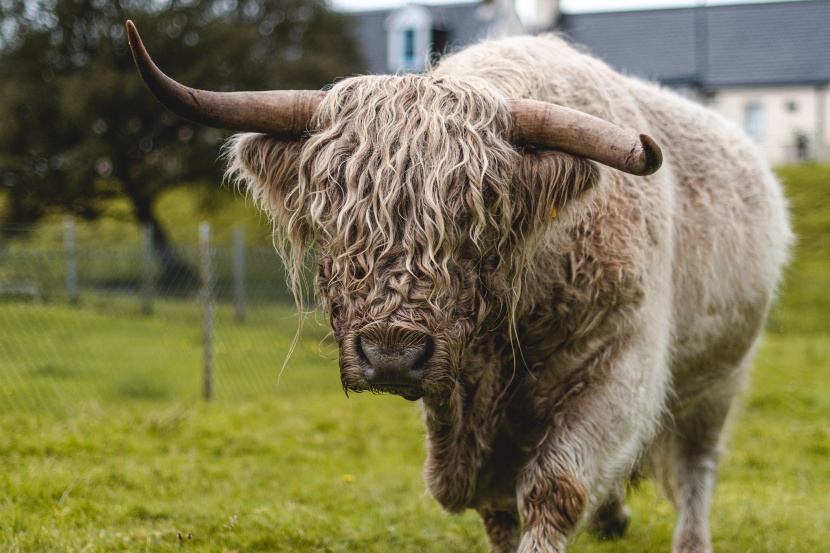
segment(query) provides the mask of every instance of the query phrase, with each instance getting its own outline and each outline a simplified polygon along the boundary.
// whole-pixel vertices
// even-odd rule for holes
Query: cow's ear
[[[531,147],[524,147],[515,177],[515,188],[517,199],[521,204],[519,211],[524,221],[517,221],[520,226],[537,224],[555,217],[570,203],[592,188],[598,181],[601,169],[594,162],[561,152],[548,150],[538,150]]]
[[[269,216],[275,224],[284,228],[296,209],[292,201],[297,196],[291,193],[298,187],[298,162],[302,143],[298,140],[263,134],[246,133],[233,136],[226,146],[225,152],[228,168],[226,173],[231,181],[244,190]]]

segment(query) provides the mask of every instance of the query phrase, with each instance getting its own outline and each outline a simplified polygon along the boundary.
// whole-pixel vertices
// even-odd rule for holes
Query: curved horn
[[[130,45],[138,70],[149,89],[164,106],[184,118],[201,125],[238,131],[299,135],[306,131],[310,120],[326,92],[319,91],[273,91],[220,93],[189,88],[176,82],[160,71],[150,58],[133,23],[127,20],[126,26]]]
[[[533,100],[507,100],[514,118],[513,141],[559,150],[592,160],[634,175],[645,176],[653,173],[659,169],[662,163],[662,153],[660,148],[649,136],[642,134],[637,139],[615,125],[586,113],[554,104]]]

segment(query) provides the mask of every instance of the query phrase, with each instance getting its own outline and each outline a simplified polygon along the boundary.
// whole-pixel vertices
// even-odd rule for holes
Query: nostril
[[[381,346],[358,336],[358,353],[368,364],[367,377],[371,378],[375,376],[382,378],[420,378],[426,365],[432,353],[431,341],[425,337],[416,343],[409,343],[405,346]]]
[[[362,338],[359,335],[356,339],[356,346],[355,350],[357,355],[364,365],[364,369],[367,378],[371,379],[374,375],[374,365],[372,359],[374,352],[372,346],[367,346]]]
[[[432,353],[432,342],[428,337],[423,343],[418,345],[417,348],[416,356],[410,370],[423,372],[427,363],[431,357]]]

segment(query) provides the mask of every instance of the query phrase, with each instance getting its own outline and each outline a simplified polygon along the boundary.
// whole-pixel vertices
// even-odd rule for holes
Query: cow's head
[[[140,72],[155,95],[170,109],[198,123],[241,131],[227,146],[231,174],[240,180],[274,220],[278,241],[297,289],[306,249],[320,252],[315,291],[330,317],[340,351],[341,379],[346,390],[391,392],[412,400],[426,395],[440,401],[453,391],[463,349],[474,334],[511,315],[521,290],[522,270],[532,249],[524,247],[552,212],[593,184],[599,170],[589,159],[635,174],[648,174],[660,167],[660,149],[646,136],[635,139],[609,123],[563,107],[530,100],[508,100],[483,86],[430,75],[376,76],[345,79],[327,92],[305,91],[218,93],[189,89],[165,77],[150,61],[133,26],[128,23],[130,41]]]

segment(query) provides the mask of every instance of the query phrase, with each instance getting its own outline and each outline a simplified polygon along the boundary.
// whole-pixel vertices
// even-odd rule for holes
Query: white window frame
[[[387,66],[390,72],[407,71],[420,71],[424,70],[430,47],[433,19],[428,9],[422,6],[414,5],[408,5],[390,14],[385,24],[387,32]],[[411,48],[408,52],[407,40],[411,40]]]

